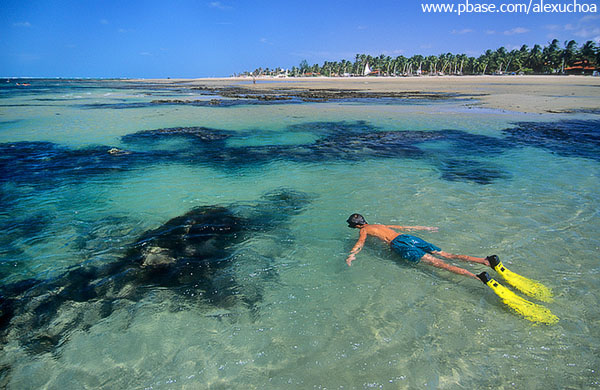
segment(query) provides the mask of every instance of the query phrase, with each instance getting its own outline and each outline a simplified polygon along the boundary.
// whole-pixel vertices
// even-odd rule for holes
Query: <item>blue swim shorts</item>
[[[420,259],[427,253],[430,253],[434,251],[440,251],[442,249],[417,237],[404,234],[396,237],[390,244],[391,248],[399,254],[404,259],[415,264],[419,263]]]

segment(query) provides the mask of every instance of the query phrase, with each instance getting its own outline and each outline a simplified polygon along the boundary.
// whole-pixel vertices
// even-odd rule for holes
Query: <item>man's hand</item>
[[[422,230],[437,232],[440,229],[437,227],[422,227]]]
[[[355,254],[351,254],[351,256],[350,254],[346,260],[347,265],[348,263],[348,266],[351,266],[351,263],[354,259],[355,261]]]

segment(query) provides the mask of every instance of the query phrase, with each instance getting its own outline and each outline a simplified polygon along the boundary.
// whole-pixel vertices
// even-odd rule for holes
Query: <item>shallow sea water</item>
[[[211,99],[199,91],[115,82],[33,80],[30,87],[0,86],[0,216],[0,275],[4,300],[8,287],[30,279],[49,287],[16,302],[16,316],[3,325],[0,386],[10,389],[190,389],[315,388],[322,389],[407,388],[460,389],[600,388],[599,213],[600,117],[591,114],[535,115],[477,108],[463,99],[400,101],[347,101],[282,104],[243,104],[226,107],[148,104],[155,99]],[[249,234],[227,247],[227,273],[215,277],[214,286],[234,289],[224,302],[205,299],[206,290],[190,294],[146,281],[123,289],[139,289],[135,295],[110,296],[110,310],[95,318],[107,296],[66,300],[54,309],[41,305],[32,314],[18,307],[60,293],[65,272],[119,262],[143,234],[199,206],[221,206],[242,213],[266,207],[275,227]],[[361,212],[370,223],[438,226],[440,231],[414,233],[450,252],[477,255],[497,254],[512,271],[543,282],[554,290],[554,302],[544,304],[561,319],[555,326],[533,324],[504,306],[491,290],[478,282],[423,265],[411,266],[397,259],[385,245],[370,239],[350,269],[344,261],[359,235],[343,222],[352,212]],[[224,141],[199,141],[192,136],[161,136],[152,130],[203,127]],[[305,201],[291,212],[269,209],[267,193],[297,194]],[[131,153],[107,161],[111,147]],[[484,267],[455,263],[479,274]],[[109,285],[120,275],[103,279]],[[393,138],[400,132],[409,138]]]

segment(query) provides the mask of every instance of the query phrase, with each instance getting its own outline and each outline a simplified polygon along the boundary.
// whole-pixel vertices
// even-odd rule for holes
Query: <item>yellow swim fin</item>
[[[538,281],[532,280],[511,271],[504,266],[496,255],[486,257],[493,269],[494,269],[512,286],[531,297],[538,299],[545,302],[552,302],[552,297],[553,295],[551,289],[547,287]]]
[[[528,321],[537,322],[548,324],[554,324],[560,321],[558,317],[551,313],[551,311],[545,307],[531,302],[517,295],[516,294],[489,277],[486,271],[476,276],[495,292],[500,297],[503,302],[518,313],[524,316]]]

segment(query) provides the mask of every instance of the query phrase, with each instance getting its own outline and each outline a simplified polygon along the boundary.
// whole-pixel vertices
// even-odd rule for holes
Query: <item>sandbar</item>
[[[584,76],[565,76],[545,75],[537,76],[499,75],[497,76],[437,76],[403,77],[350,77],[334,78],[330,77],[284,78],[240,78],[157,79],[130,80],[136,82],[149,82],[169,86],[197,88],[232,88],[250,93],[256,93],[290,91],[333,91],[340,90],[369,93],[399,93],[446,94],[474,98],[465,100],[465,105],[528,113],[600,112],[600,77]]]

